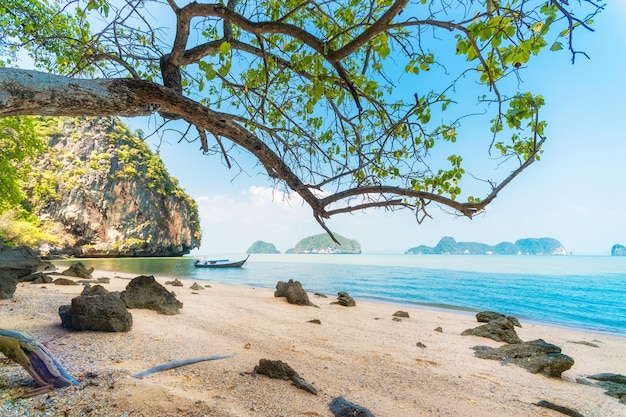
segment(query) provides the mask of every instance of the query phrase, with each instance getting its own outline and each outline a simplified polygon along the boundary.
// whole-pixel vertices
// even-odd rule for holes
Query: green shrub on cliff
[[[0,214],[14,207],[20,203],[24,197],[23,193],[20,186],[20,178],[26,175],[30,169],[29,165],[23,162],[28,158],[34,156],[43,150],[43,144],[41,140],[35,133],[33,118],[29,117],[6,117],[0,119]]]
[[[59,240],[56,235],[47,229],[36,216],[32,215],[22,208],[15,208],[6,211],[0,215],[0,246],[14,246],[25,245],[31,247],[36,247],[42,242],[47,242],[55,245]]]

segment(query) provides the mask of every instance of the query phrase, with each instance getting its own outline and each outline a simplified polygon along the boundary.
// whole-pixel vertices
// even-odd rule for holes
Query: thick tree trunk
[[[131,116],[141,116],[153,113],[156,109],[152,103],[127,85],[129,81],[138,82],[130,79],[104,79],[88,80],[71,78],[34,71],[9,68],[0,68],[0,116],[34,115],[51,116],[103,116],[108,115]]]

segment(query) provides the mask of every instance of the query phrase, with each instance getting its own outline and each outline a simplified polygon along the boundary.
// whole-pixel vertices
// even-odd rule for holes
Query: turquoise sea
[[[594,256],[477,256],[433,255],[252,255],[242,269],[202,269],[193,267],[193,261],[207,257],[189,256],[179,258],[99,259],[81,259],[86,266],[104,270],[169,277],[261,287],[274,288],[278,281],[299,280],[307,291],[324,293],[333,296],[339,291],[346,291],[357,300],[362,299],[420,307],[453,309],[470,312],[485,310],[495,310],[528,321],[626,335],[626,257]],[[239,260],[245,258],[246,254],[221,254],[207,258]],[[76,261],[54,261],[59,268]]]

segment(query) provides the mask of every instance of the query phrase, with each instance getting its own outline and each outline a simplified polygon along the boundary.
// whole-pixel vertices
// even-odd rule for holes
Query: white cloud
[[[255,240],[262,240],[275,244],[279,250],[284,251],[294,246],[300,239],[309,235],[323,232],[312,217],[310,208],[302,203],[301,197],[294,195],[286,195],[279,191],[269,187],[253,186],[235,195],[223,195],[203,196],[196,198],[199,208],[203,233],[203,242],[200,252],[207,253],[244,252]]]

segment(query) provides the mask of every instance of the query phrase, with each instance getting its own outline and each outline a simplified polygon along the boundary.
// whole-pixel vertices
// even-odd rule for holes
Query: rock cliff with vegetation
[[[255,242],[248,248],[247,253],[250,254],[277,254],[281,252],[277,249],[274,244],[268,242],[260,241],[260,240]]]
[[[411,248],[406,251],[407,254],[457,254],[480,255],[566,255],[567,253],[564,247],[558,240],[551,238],[527,238],[518,240],[514,243],[508,242],[502,242],[494,246],[489,245],[477,242],[456,242],[454,238],[450,237],[443,237],[435,247],[431,247],[423,245]]]
[[[332,240],[328,234],[324,233],[305,238],[299,241],[293,249],[289,249],[286,253],[305,254],[357,254],[361,253],[361,246],[359,242],[355,240],[348,239],[336,233],[334,235],[340,244],[338,244]]]
[[[199,246],[201,237],[197,205],[179,186],[175,178],[170,177],[158,155],[154,154],[142,140],[116,118],[68,118],[40,119],[36,121],[36,131],[44,140],[44,151],[30,163],[31,170],[22,187],[26,198],[19,217],[24,217],[23,211],[37,217],[38,223],[49,233],[38,241],[39,250],[44,256],[69,255],[82,257],[180,256]]]

